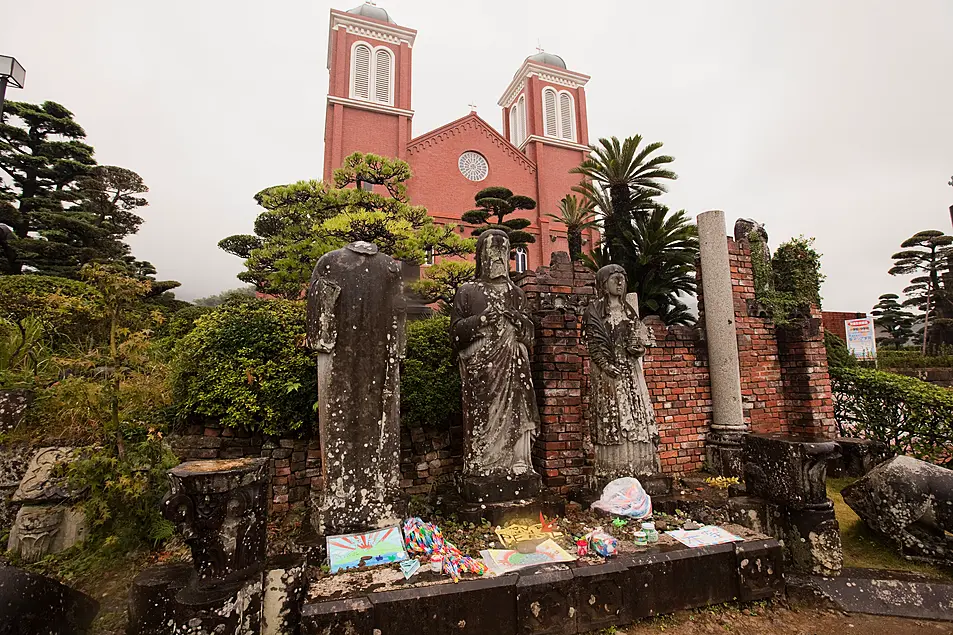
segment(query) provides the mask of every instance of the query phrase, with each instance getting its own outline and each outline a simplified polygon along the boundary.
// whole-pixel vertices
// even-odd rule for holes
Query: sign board
[[[846,337],[846,341],[849,352],[856,358],[862,360],[876,360],[876,344],[874,318],[870,317],[865,318],[845,320]]]

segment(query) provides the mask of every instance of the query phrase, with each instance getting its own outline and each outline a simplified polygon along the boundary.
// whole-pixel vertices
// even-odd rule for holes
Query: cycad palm
[[[551,218],[562,223],[566,226],[569,251],[572,260],[578,260],[582,258],[582,233],[586,230],[597,226],[594,209],[591,201],[580,199],[574,195],[567,195],[560,201],[559,214],[546,214]]]
[[[622,231],[633,218],[633,195],[651,198],[667,191],[661,181],[677,179],[677,175],[664,166],[674,161],[673,157],[665,155],[650,156],[662,147],[661,141],[640,147],[643,137],[636,135],[621,142],[617,137],[599,139],[598,145],[590,145],[590,154],[582,164],[570,171],[585,176],[587,180],[575,189],[596,205],[596,199],[601,193],[603,199],[602,212],[604,224],[604,244],[608,251],[612,262],[621,263],[615,253],[621,249],[618,243]]]
[[[655,209],[635,219],[627,232],[623,262],[629,281],[630,290],[638,294],[641,315],[658,314],[667,324],[690,323],[694,320],[677,296],[682,294],[690,295],[696,292],[695,259],[698,252],[697,230],[684,211],[672,213],[663,205],[658,205]]]

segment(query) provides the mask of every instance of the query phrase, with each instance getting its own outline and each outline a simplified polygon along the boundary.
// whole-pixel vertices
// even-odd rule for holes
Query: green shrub
[[[830,331],[825,331],[825,337],[824,342],[826,350],[828,364],[829,368],[841,368],[846,367],[850,368],[858,366],[858,362],[854,356],[850,353],[845,341]]]
[[[875,439],[887,444],[894,452],[938,463],[949,463],[953,457],[953,391],[913,378],[875,370],[856,368],[830,368],[834,400],[835,416],[841,436]]]
[[[173,363],[173,394],[180,417],[199,415],[216,419],[223,425],[278,435],[306,431],[314,419],[317,396],[316,366],[312,355],[304,348],[305,320],[304,303],[286,300],[250,300],[242,302],[227,303],[210,311],[196,320],[194,328],[177,343]]]
[[[883,368],[900,369],[923,368],[953,368],[953,355],[922,355],[919,350],[878,350],[877,356],[879,366]]]
[[[172,344],[182,338],[193,330],[196,320],[203,315],[209,312],[212,308],[204,306],[192,305],[178,310],[157,330],[157,334],[161,337],[167,337],[172,338]]]
[[[403,425],[410,427],[421,427],[425,426],[446,427],[461,411],[461,399],[459,372],[453,360],[449,332],[450,319],[445,316],[436,316],[429,319],[411,322],[407,326],[407,349],[401,376],[401,417]]]
[[[141,427],[126,445],[124,458],[120,458],[114,446],[87,448],[81,459],[70,464],[67,472],[71,487],[88,492],[82,506],[90,526],[90,535],[86,545],[87,549],[121,554],[140,547],[153,547],[174,534],[174,526],[161,516],[161,502],[168,489],[167,471],[178,464],[178,460],[163,441],[161,432]]]

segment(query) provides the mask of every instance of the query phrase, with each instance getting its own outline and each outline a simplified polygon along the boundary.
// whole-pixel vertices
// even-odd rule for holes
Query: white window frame
[[[542,102],[543,132],[543,136],[556,139],[560,139],[575,142],[576,136],[575,100],[573,95],[569,91],[561,90],[557,91],[553,86],[545,86],[542,90],[541,96]],[[561,95],[568,95],[570,102],[570,106],[569,121],[571,129],[568,136],[564,135],[562,100]],[[555,126],[555,130],[550,129],[550,125],[547,125],[546,96],[547,92],[552,93],[554,102]]]
[[[576,140],[576,128],[575,105],[574,96],[568,91],[562,90],[557,93],[557,107],[559,134],[560,138],[575,142]],[[563,127],[562,95],[568,96],[569,100],[569,121],[570,129],[568,137]]]
[[[374,46],[366,41],[355,41],[351,47],[349,80],[349,97],[354,99],[393,106],[395,98],[395,52],[388,46]],[[356,50],[360,45],[369,48],[370,56],[368,68],[368,97],[366,98],[358,95],[356,89]],[[377,65],[378,53],[381,49],[385,51],[388,57],[389,73],[388,101],[380,101],[376,99],[377,91]]]
[[[517,246],[514,251],[515,271],[518,273],[524,273],[528,268],[528,249],[524,246]]]
[[[433,246],[427,246],[425,249],[425,259],[424,266],[431,266],[435,264],[435,255]]]
[[[526,122],[525,95],[520,95],[510,108],[510,140],[514,145],[518,147],[522,144],[526,137]]]

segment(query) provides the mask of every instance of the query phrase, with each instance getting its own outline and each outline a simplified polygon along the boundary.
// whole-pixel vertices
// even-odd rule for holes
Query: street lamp
[[[19,89],[24,87],[26,71],[18,61],[14,57],[0,55],[0,115],[2,113],[7,85],[11,84]]]

